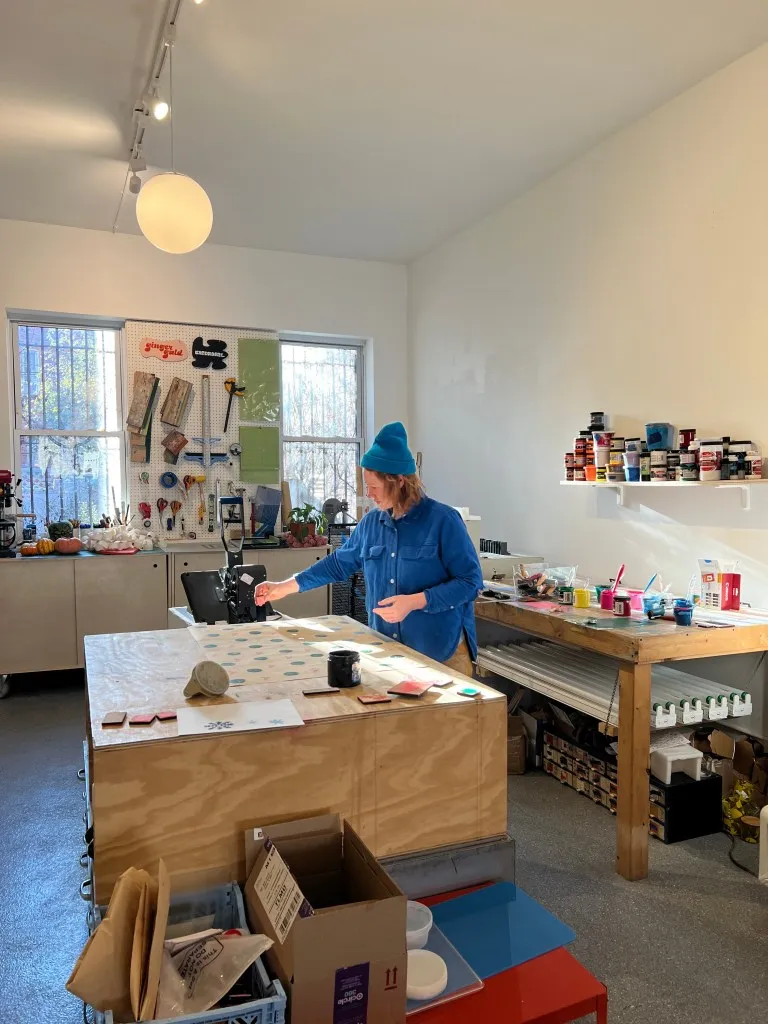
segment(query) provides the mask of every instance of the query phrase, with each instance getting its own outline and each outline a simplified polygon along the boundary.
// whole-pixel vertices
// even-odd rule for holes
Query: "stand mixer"
[[[0,558],[15,558],[14,546],[16,542],[16,516],[9,514],[5,510],[12,508],[14,504],[21,507],[21,500],[15,497],[15,488],[20,487],[21,479],[16,480],[15,487],[13,474],[8,470],[0,470]]]

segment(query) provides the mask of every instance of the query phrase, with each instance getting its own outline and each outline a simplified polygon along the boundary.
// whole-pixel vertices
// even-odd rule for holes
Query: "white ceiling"
[[[410,259],[493,210],[612,131],[647,112],[768,39],[768,4],[763,0],[208,0],[200,6],[184,0],[174,57],[176,168],[196,177],[210,194],[214,208],[213,241],[241,246],[400,261]],[[124,178],[126,144],[131,107],[139,94],[163,0],[4,0],[0,17],[0,216],[111,230]],[[169,126],[149,126],[145,156],[153,166],[170,166]],[[126,197],[118,229],[137,232],[132,197]]]

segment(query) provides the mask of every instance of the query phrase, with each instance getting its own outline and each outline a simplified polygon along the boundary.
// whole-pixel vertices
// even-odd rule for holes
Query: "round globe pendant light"
[[[195,180],[183,174],[172,172],[165,172],[152,177],[143,186],[136,201],[136,215],[140,229],[149,242],[163,251],[174,254],[188,253],[200,247],[209,236],[213,221],[212,205],[206,192]]]

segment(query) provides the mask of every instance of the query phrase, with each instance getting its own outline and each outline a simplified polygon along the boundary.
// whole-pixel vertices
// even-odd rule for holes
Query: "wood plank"
[[[639,641],[635,634],[609,629],[593,629],[565,619],[551,602],[534,603],[510,602],[478,602],[475,607],[476,618],[495,622],[548,639],[571,644],[622,660],[635,661],[638,656]],[[589,609],[593,617],[599,615],[599,609]],[[569,615],[579,610],[568,609]]]
[[[661,620],[650,621],[636,617],[614,621],[612,614],[596,608],[580,609],[561,607],[551,602],[477,602],[476,619],[498,623],[541,637],[593,651],[625,661],[646,664],[671,660],[699,658],[768,650],[768,623],[758,621],[753,624],[746,623],[742,615],[731,628],[678,627],[673,621]],[[597,620],[601,626],[587,625],[585,620]]]
[[[669,661],[712,657],[744,653],[762,652],[768,648],[768,624],[744,625],[740,624],[729,628],[692,628],[676,627],[675,632],[666,636],[650,636],[642,640],[637,661],[648,664]]]
[[[163,423],[173,427],[180,427],[184,421],[189,403],[192,390],[192,383],[174,376],[161,408],[160,418]]]
[[[619,734],[617,820],[617,846],[616,863],[618,873],[628,880],[638,880],[648,876],[648,840],[650,713],[651,669],[649,665],[623,664],[619,670],[619,692],[621,729]]]
[[[507,708],[496,702],[485,702],[477,706],[480,733],[479,738],[478,800],[479,830],[482,837],[506,833],[508,812],[507,737]]]
[[[132,399],[126,422],[127,428],[135,432],[146,434],[154,405],[157,397],[159,385],[159,379],[156,375],[135,370]]]
[[[196,889],[244,878],[243,829],[261,822],[308,815],[330,809],[341,812],[368,842],[375,834],[374,784],[375,717],[359,722],[316,723],[301,729],[266,733],[194,738],[176,742],[95,751],[92,793],[94,824],[95,897],[100,904],[108,900],[116,878],[130,865],[148,867],[161,856],[167,863],[174,889]]]
[[[312,653],[321,653],[298,676],[267,683],[250,682],[231,688],[221,699],[193,697],[191,705],[288,698],[292,700],[306,722],[383,715],[405,716],[436,707],[458,705],[474,709],[477,699],[462,697],[457,690],[466,684],[466,678],[394,642],[382,640],[376,633],[344,617],[324,616],[310,619],[288,619],[273,623],[253,624],[254,633],[266,630],[269,636],[289,636],[289,629],[325,630],[325,638]],[[126,745],[144,747],[156,742],[179,739],[176,722],[156,723],[143,729],[101,729],[101,720],[108,711],[122,709],[135,712],[184,706],[182,692],[194,665],[207,654],[186,629],[86,637],[85,645],[92,727],[95,747]],[[380,656],[395,654],[408,657],[413,665],[435,668],[436,673],[452,675],[458,684],[445,689],[433,689],[419,699],[399,698],[386,705],[362,706],[354,689],[320,699],[304,697],[303,688],[327,684],[326,652],[331,643],[346,635],[347,628],[365,643],[370,639],[379,644]],[[399,674],[381,667],[376,656],[362,655],[364,692],[381,693],[411,670],[405,665]],[[506,697],[490,687],[476,682],[481,701],[498,702],[503,709],[506,705]],[[261,667],[281,660],[280,645],[266,662],[253,662]]]

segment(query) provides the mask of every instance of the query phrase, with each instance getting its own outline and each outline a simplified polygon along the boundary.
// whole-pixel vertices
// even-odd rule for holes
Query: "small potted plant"
[[[293,508],[290,513],[288,523],[289,532],[298,540],[303,542],[308,538],[323,533],[327,524],[327,517],[308,502],[306,505]]]

